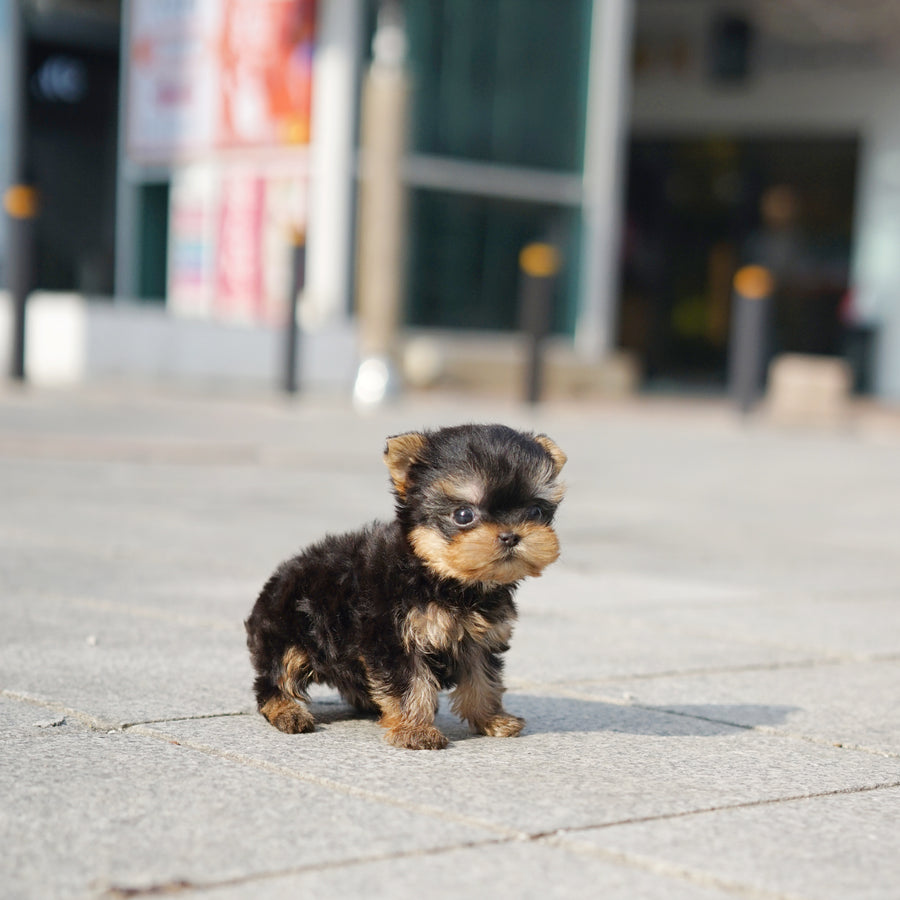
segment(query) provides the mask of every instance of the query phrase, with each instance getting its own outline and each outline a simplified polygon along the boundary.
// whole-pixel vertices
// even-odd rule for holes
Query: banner
[[[306,229],[307,180],[286,168],[272,165],[195,163],[178,168],[171,183],[170,198],[168,271],[168,307],[177,314],[234,323],[280,325],[285,321],[290,285],[293,235]]]
[[[316,0],[132,0],[128,34],[127,152],[132,161],[149,164],[166,164],[209,154],[217,150],[264,148],[304,144],[309,142]]]

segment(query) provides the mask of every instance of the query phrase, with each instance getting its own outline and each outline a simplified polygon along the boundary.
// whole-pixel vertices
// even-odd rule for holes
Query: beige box
[[[845,423],[849,413],[852,378],[849,367],[844,360],[834,357],[793,354],[785,354],[776,358],[770,366],[766,402],[769,415],[774,422],[787,425],[839,425]]]

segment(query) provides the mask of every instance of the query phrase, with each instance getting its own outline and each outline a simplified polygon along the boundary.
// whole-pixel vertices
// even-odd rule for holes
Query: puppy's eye
[[[544,518],[544,512],[543,508],[537,505],[532,505],[527,509],[526,514],[527,519],[531,521],[539,521]]]
[[[453,511],[452,518],[455,524],[462,527],[472,524],[476,518],[476,513],[470,506],[463,506]]]

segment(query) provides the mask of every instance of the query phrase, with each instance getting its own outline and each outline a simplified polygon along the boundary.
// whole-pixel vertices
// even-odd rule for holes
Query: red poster
[[[130,156],[143,162],[166,162],[207,158],[218,149],[288,146],[309,143],[315,27],[316,0],[132,0],[129,36],[127,145]]]
[[[315,0],[226,0],[220,49],[221,94],[220,143],[225,146],[288,144],[309,143],[313,53],[315,32]]]

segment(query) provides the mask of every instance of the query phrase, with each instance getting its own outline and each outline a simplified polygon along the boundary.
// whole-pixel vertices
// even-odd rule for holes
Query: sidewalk
[[[172,896],[197,897],[533,898],[894,900],[900,876],[900,429],[880,427],[844,433],[778,431],[761,423],[740,424],[724,406],[656,403],[530,410],[478,401],[418,400],[359,419],[342,404],[101,389],[57,393],[0,388],[0,841],[0,896],[12,898]],[[447,751],[413,753],[386,746],[374,720],[354,718],[329,690],[315,694],[320,729],[312,735],[283,736],[254,712],[242,621],[274,565],[313,538],[391,514],[381,453],[387,433],[466,420],[496,420],[547,431],[569,454],[567,498],[558,516],[563,559],[519,592],[520,619],[507,662],[507,708],[529,721],[521,738],[504,740],[472,736],[443,708],[438,724],[453,741]]]

